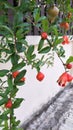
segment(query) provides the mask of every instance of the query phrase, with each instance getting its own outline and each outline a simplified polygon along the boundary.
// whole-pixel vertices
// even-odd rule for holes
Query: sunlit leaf
[[[51,48],[48,46],[46,47],[45,47],[38,52],[40,53],[48,53],[49,52]]]
[[[6,76],[6,75],[9,71],[10,70],[2,69],[4,70],[0,70],[0,77]]]
[[[70,56],[67,60],[66,62],[67,64],[71,62],[73,62],[73,56]]]
[[[23,62],[18,63],[18,64],[13,66],[11,70],[13,72],[21,69],[26,65],[25,62],[21,61]]]
[[[44,43],[44,39],[41,39],[38,46],[38,51],[43,47]]]
[[[21,83],[20,79],[23,78],[26,73],[26,70],[22,70],[16,77],[14,81],[15,84],[19,83],[20,81]]]
[[[13,108],[18,108],[24,99],[22,98],[16,98],[16,99],[13,105]]]

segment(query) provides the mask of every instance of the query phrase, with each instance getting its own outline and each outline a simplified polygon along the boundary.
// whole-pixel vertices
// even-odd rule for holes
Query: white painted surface
[[[34,69],[32,70],[30,66],[27,67],[26,82],[24,86],[20,86],[19,88],[19,92],[17,93],[17,97],[21,97],[25,99],[21,105],[20,108],[19,108],[15,110],[15,114],[17,117],[17,119],[21,120],[21,123],[28,118],[29,118],[29,114],[30,115],[41,107],[41,105],[45,103],[59,91],[62,89],[56,82],[59,76],[63,73],[64,69],[60,61],[56,55],[55,56],[54,66],[49,68],[46,68],[46,65],[41,68],[41,73],[42,71],[45,75],[45,79],[41,82],[37,81],[36,78],[37,71]],[[38,44],[40,37],[36,36],[32,36],[27,37],[27,39],[30,45],[31,44]],[[66,60],[72,53],[72,45],[71,43],[68,45],[64,45],[64,47],[66,51]],[[0,62],[0,69],[5,68],[10,68],[10,63],[5,64],[1,64]]]

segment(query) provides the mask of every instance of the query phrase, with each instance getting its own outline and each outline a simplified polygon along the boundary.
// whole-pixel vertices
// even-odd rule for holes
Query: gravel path
[[[24,129],[25,130],[73,130],[73,84],[69,84],[66,88],[61,91],[46,104],[38,111],[31,117],[26,121],[24,123],[22,126]]]

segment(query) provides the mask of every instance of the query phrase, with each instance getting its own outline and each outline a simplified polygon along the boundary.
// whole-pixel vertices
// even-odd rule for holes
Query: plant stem
[[[9,130],[12,130],[12,123],[13,111],[15,110],[11,109],[9,117]]]
[[[25,61],[26,61],[27,64],[27,59],[26,59],[22,56],[18,54],[16,47],[16,41],[17,43],[16,38],[16,33],[14,36],[14,46],[15,52],[19,57]]]
[[[17,53],[16,44],[16,34],[14,34],[14,48],[16,53]]]
[[[10,112],[9,123],[9,130],[11,130],[11,118],[12,116]]]
[[[66,72],[65,64],[61,58],[56,51],[55,51],[62,64]]]
[[[42,28],[41,30],[40,28],[36,26],[36,23],[32,21],[29,17],[26,17],[28,21],[32,23],[34,27],[35,26],[38,30],[38,31],[42,32]]]

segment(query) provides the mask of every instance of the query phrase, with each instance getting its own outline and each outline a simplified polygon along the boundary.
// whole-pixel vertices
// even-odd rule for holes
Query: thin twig
[[[66,72],[66,70],[65,63],[63,61],[56,51],[55,51],[62,64]]]
[[[33,26],[35,26],[38,30],[38,31],[42,32],[42,28],[41,30],[40,28],[36,26],[36,23],[32,21],[29,17],[26,17],[29,22],[33,24]]]

